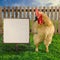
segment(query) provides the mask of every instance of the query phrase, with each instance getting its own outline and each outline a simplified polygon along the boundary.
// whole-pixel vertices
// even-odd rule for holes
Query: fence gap
[[[49,12],[49,7],[47,7],[47,14],[49,18],[49,14],[50,10]]]
[[[40,11],[42,12],[42,8],[41,10],[42,7],[40,5],[39,10]]]

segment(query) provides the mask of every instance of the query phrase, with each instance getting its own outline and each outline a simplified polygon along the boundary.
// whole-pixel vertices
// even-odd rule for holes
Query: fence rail
[[[0,7],[0,28],[1,26],[2,28],[2,22],[1,24],[2,21],[1,20],[4,18],[31,18],[29,19],[34,20],[35,16],[35,7]],[[51,6],[53,7],[41,7],[37,8],[40,10],[38,11],[41,11],[47,14],[50,18],[52,20],[56,21],[57,19],[58,23],[58,27],[57,25],[58,28],[56,28],[56,23],[54,23],[55,27],[55,33],[58,33],[56,32],[60,33],[60,7],[55,7]],[[2,32],[1,28],[0,29],[0,34]]]

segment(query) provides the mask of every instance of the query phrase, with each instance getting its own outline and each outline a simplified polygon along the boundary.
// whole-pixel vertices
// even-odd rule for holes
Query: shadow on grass
[[[3,53],[3,55],[7,54],[11,55],[9,54],[24,54],[26,52],[35,52],[35,47],[33,43],[33,39],[32,38],[33,36],[31,34],[30,39],[30,44],[18,44],[17,48],[16,45],[17,44],[2,44],[1,42],[0,47],[0,55],[2,55]],[[39,49],[39,52],[45,53],[45,49]],[[44,48],[44,46],[42,44],[41,46]],[[2,40],[2,39],[1,38],[1,40]],[[41,47],[40,46],[40,48],[41,48]]]
[[[23,53],[27,51],[30,52],[30,51],[34,51],[34,48],[31,47],[30,44],[19,44],[17,48],[16,48],[15,44],[10,44],[12,45],[8,44],[1,44],[0,49],[0,55],[3,54],[18,54]]]
[[[30,44],[18,44],[18,45],[17,49],[16,46],[13,44],[9,45],[11,44],[7,45],[9,44],[4,44],[3,47],[1,46],[0,56],[2,54],[3,55],[10,54],[8,55],[15,54],[24,54],[26,52],[30,52],[28,53],[32,52],[35,52],[35,48],[30,46]],[[39,49],[39,52],[44,53],[45,53],[45,50]]]

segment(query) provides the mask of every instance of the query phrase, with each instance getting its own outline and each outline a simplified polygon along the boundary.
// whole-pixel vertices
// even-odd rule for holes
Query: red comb
[[[43,22],[42,17],[42,13],[41,15],[36,7],[35,12],[35,13],[38,19],[38,24],[42,24]]]
[[[39,13],[38,9],[36,7],[35,12],[35,13],[38,18],[40,14]]]

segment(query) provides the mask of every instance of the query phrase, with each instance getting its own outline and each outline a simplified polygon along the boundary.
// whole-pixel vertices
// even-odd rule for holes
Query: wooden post
[[[20,7],[20,18],[22,18],[22,7]]]
[[[30,11],[29,7],[27,7],[27,18],[29,18],[29,13]]]
[[[17,42],[15,47],[16,51],[18,51],[19,47],[18,48],[18,44]]]
[[[4,18],[6,18],[6,7],[4,7]]]
[[[26,18],[26,8],[24,6],[24,18]]]
[[[0,34],[4,33],[3,32],[2,25],[2,7],[0,7]]]
[[[57,9],[59,10],[58,13],[58,20],[60,20],[60,7]]]
[[[10,7],[8,7],[8,18],[10,18]]]
[[[32,15],[32,20],[34,20],[34,8],[32,6],[32,10],[31,17]]]
[[[59,6],[58,18],[58,32],[60,35],[60,8]]]
[[[2,7],[0,7],[0,19],[2,19]]]
[[[55,18],[54,16],[55,19],[53,20],[57,20],[57,7],[55,7]]]
[[[18,17],[18,7],[16,7],[16,15],[15,13],[17,19]]]
[[[51,8],[51,20],[53,20],[53,5]]]
[[[12,7],[12,18],[14,18],[14,7]]]

